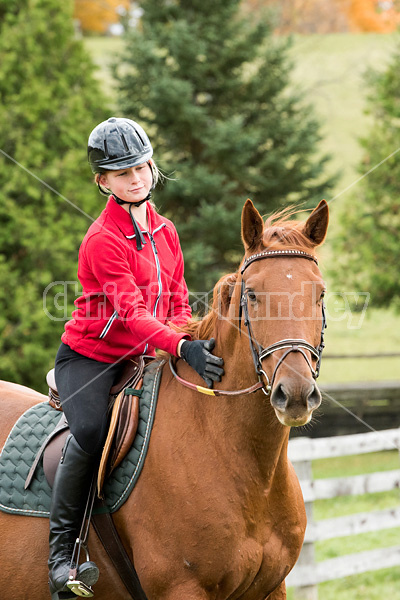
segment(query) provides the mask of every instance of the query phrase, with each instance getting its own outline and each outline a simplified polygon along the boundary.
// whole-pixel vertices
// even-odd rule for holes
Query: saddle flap
[[[136,434],[139,420],[139,396],[132,393],[126,394],[124,389],[118,395],[113,405],[110,424],[108,433],[101,457],[97,481],[97,486],[98,496],[102,498],[102,490],[105,479],[121,462],[129,450],[132,444]],[[140,379],[136,384],[135,388],[128,391],[140,390],[144,379]]]
[[[34,476],[41,457],[43,456],[43,462],[45,465],[45,458],[46,450],[48,459],[46,463],[49,471],[45,471],[45,476],[51,488],[54,480],[55,473],[61,454],[61,452],[65,438],[69,431],[68,423],[63,413],[57,424],[45,439],[38,451],[32,465],[25,482],[24,489],[28,489]],[[54,439],[61,440],[61,447],[59,448],[58,441],[55,446],[51,444]],[[48,450],[50,444],[51,446],[52,450]],[[62,435],[62,440],[59,436]]]
[[[142,377],[145,364],[144,357],[140,355],[134,358],[132,358],[126,361],[120,375],[110,390],[110,395],[114,396],[118,395],[121,391],[134,382],[135,384],[137,380]]]

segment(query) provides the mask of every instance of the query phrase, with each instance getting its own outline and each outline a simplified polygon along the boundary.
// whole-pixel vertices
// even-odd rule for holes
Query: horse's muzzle
[[[314,380],[310,380],[304,381],[301,385],[295,384],[288,380],[282,378],[273,388],[270,401],[280,422],[286,426],[296,427],[304,425],[310,422],[314,410],[320,406],[322,398],[319,390]]]

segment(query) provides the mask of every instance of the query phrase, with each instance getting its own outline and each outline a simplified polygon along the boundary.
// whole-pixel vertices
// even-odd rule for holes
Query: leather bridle
[[[239,329],[241,332],[241,318],[243,313],[244,318],[243,321],[248,331],[249,342],[256,373],[261,381],[263,376],[267,380],[267,385],[262,387],[263,394],[270,395],[276,376],[278,370],[288,355],[293,352],[300,352],[306,361],[311,371],[313,379],[317,379],[319,375],[322,357],[322,353],[325,346],[324,341],[324,331],[327,326],[326,319],[325,306],[322,299],[322,321],[321,336],[319,345],[315,347],[303,339],[283,339],[271,345],[264,349],[257,341],[254,337],[248,310],[248,301],[243,274],[249,265],[258,260],[267,258],[286,257],[299,257],[311,260],[318,265],[317,259],[312,255],[300,250],[267,250],[250,256],[245,260],[241,269],[242,280],[241,285],[241,295],[239,315]],[[276,365],[270,381],[268,376],[262,368],[262,361],[276,351],[286,349],[286,352],[281,356]],[[309,359],[304,350],[308,350],[317,361],[315,369],[313,367]]]
[[[316,348],[303,339],[283,339],[271,345],[264,349],[254,337],[248,310],[247,296],[243,274],[249,265],[256,261],[267,258],[286,257],[302,258],[313,261],[318,265],[317,259],[312,255],[300,250],[265,250],[265,251],[254,254],[245,259],[241,269],[241,295],[239,311],[239,330],[241,334],[241,320],[243,315],[243,321],[248,331],[249,343],[254,365],[258,378],[258,382],[250,387],[239,390],[215,390],[196,385],[182,378],[177,374],[173,359],[170,357],[169,364],[173,376],[184,386],[208,395],[217,396],[227,395],[232,396],[247,394],[260,390],[266,395],[270,395],[279,368],[290,352],[300,352],[305,359],[311,371],[313,379],[318,379],[324,345],[324,331],[327,326],[326,319],[325,306],[322,299],[322,323],[320,343]],[[281,356],[276,365],[270,381],[262,366],[262,360],[279,350],[287,351]],[[304,350],[308,350],[317,361],[315,370]],[[267,381],[266,386],[263,377]]]

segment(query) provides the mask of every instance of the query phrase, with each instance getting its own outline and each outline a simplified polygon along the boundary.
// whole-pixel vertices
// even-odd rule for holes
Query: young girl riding
[[[177,232],[172,222],[158,214],[150,199],[160,174],[152,158],[153,150],[145,131],[134,121],[124,118],[111,118],[96,127],[90,135],[88,143],[88,159],[100,191],[109,195],[106,207],[85,235],[79,252],[78,277],[83,289],[82,295],[75,302],[76,307],[65,327],[55,364],[55,376],[63,410],[67,418],[71,432],[66,441],[53,487],[50,520],[49,586],[52,600],[69,600],[77,597],[67,586],[75,541],[79,534],[94,468],[97,464],[107,433],[109,391],[127,359],[144,353],[154,355],[156,348],[182,358],[202,376],[210,388],[223,374],[223,360],[213,355],[214,340],[190,340],[190,336],[178,331],[191,317],[187,288],[184,278],[184,262]],[[92,560],[79,565],[76,579],[88,587],[96,583],[100,572]]]

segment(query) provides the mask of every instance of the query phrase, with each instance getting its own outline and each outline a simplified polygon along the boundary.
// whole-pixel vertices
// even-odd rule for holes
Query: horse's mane
[[[262,242],[263,246],[273,250],[284,248],[288,248],[296,250],[302,250],[314,255],[314,247],[311,241],[302,231],[304,223],[290,218],[303,211],[290,207],[274,213],[265,221]],[[215,324],[219,316],[221,304],[221,294],[225,295],[225,300],[231,297],[239,274],[238,270],[237,272],[222,276],[215,286],[213,292],[213,300],[211,308],[205,317],[200,320],[191,320],[183,327],[178,330],[188,332],[193,339],[208,339],[212,336]]]
[[[304,222],[291,219],[294,215],[304,212],[303,210],[296,210],[293,206],[272,214],[265,222],[263,237],[263,245],[269,249],[274,250],[282,248],[288,248],[296,250],[302,250],[314,255],[313,246],[312,242],[303,232]]]

